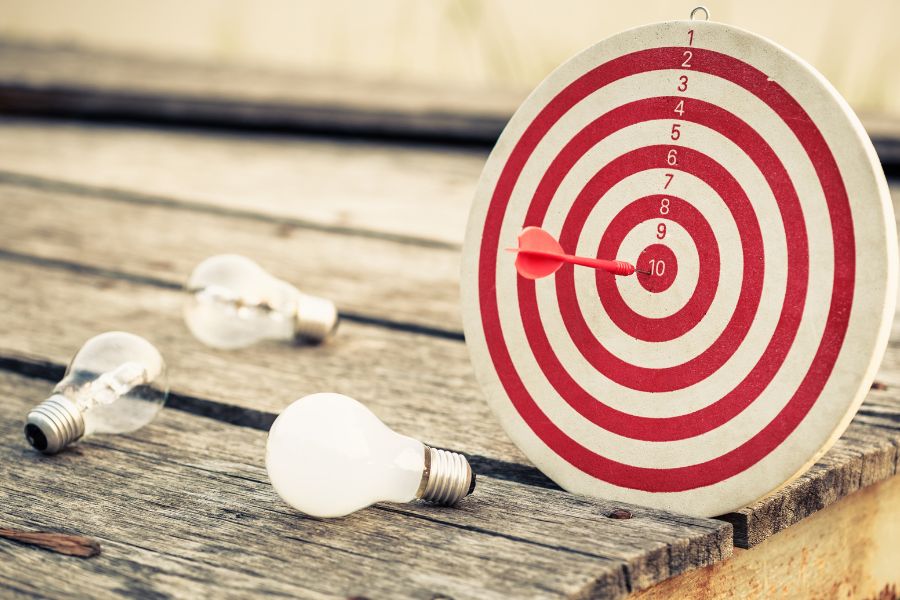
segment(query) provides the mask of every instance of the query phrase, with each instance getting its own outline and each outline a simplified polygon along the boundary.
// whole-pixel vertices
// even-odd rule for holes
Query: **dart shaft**
[[[544,258],[559,261],[565,263],[589,267],[604,270],[613,274],[626,276],[634,273],[635,268],[632,264],[622,261],[598,259],[535,250],[526,250],[518,249],[519,253],[539,258]]]

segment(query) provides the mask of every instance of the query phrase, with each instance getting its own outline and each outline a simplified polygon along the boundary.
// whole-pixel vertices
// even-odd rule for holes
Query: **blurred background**
[[[11,371],[55,383],[81,342],[105,330],[126,330],[150,339],[170,364],[171,407],[228,424],[265,430],[292,399],[326,389],[363,400],[387,425],[441,447],[464,449],[479,460],[477,472],[518,482],[545,482],[488,415],[465,348],[460,311],[459,264],[471,201],[488,154],[517,105],[548,73],[578,51],[615,33],[652,22],[687,19],[696,2],[572,0],[0,0],[0,365],[0,376]],[[197,582],[194,564],[211,560],[210,547],[241,550],[221,555],[222,589],[248,589],[244,529],[228,526],[219,505],[198,504],[214,525],[184,515],[183,483],[215,476],[216,488],[196,486],[197,497],[218,499],[220,480],[262,480],[262,445],[250,455],[239,444],[218,455],[230,430],[177,425],[180,413],[155,431],[188,443],[198,462],[172,456],[165,440],[112,454],[128,468],[108,463],[89,487],[102,511],[46,510],[33,484],[11,516],[30,525],[54,516],[53,525],[131,544],[134,559],[84,562],[90,586],[189,595]],[[859,113],[889,178],[895,212],[900,214],[900,0],[705,0],[713,20],[751,30],[784,46],[822,71]],[[225,355],[208,351],[183,325],[184,282],[205,258],[225,253],[245,256],[303,292],[335,301],[343,324],[333,343],[305,348],[271,342]],[[858,496],[860,504],[789,539],[783,560],[767,558],[747,570],[751,593],[761,578],[774,595],[823,598],[848,588],[861,597],[880,597],[877,582],[896,581],[896,483]],[[735,522],[782,526],[890,473],[896,462],[900,345],[900,318],[895,319],[884,369],[849,442],[804,483]],[[294,538],[264,526],[272,510],[242,506],[235,512],[259,547],[280,549],[273,570],[305,573],[319,587],[319,572],[342,577],[343,554],[325,553],[312,564],[304,549],[280,545],[322,534],[318,521]],[[25,467],[18,420],[0,445],[0,480],[40,482],[62,498],[74,475],[56,478],[48,463]],[[22,589],[52,590],[76,584],[31,560],[22,571]],[[38,386],[6,383],[1,409],[24,414]],[[386,547],[394,540],[373,524],[370,535],[346,540],[353,552]],[[721,557],[728,546],[718,534],[712,550],[684,550],[692,532],[672,546],[672,554]],[[131,475],[138,454],[142,464],[166,463],[164,484]],[[626,550],[628,556],[672,574],[672,563]],[[474,584],[494,574],[475,551]],[[433,538],[401,533],[395,539],[423,544],[430,558]],[[536,500],[525,500],[514,521],[528,523]],[[390,561],[423,582],[418,563]],[[265,567],[252,567],[263,587],[275,581]],[[801,547],[812,572],[792,562]],[[198,523],[214,545],[197,544]],[[173,566],[162,567],[157,556],[174,556]],[[455,576],[438,560],[435,571]],[[184,557],[199,556],[186,571]]]
[[[152,2],[137,0],[1,0],[0,36],[5,40],[45,45],[63,45],[162,59],[283,70],[336,81],[375,82],[510,95],[512,105],[540,81],[550,70],[584,47],[621,30],[651,22],[686,18],[695,3],[660,0],[613,2],[598,0],[557,0],[553,2],[510,0],[380,0],[376,2],[295,0],[159,0]],[[851,3],[828,0],[756,0],[707,0],[713,19],[742,27],[772,39],[806,59],[823,72],[860,113],[900,117],[900,70],[895,63],[900,51],[900,3],[896,0],[867,0]]]

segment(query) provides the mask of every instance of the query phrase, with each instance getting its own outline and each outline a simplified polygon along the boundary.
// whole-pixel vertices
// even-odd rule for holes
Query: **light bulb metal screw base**
[[[466,458],[461,454],[445,450],[432,448],[425,446],[425,467],[419,489],[416,496],[421,499],[438,504],[449,506],[454,505],[474,490],[476,478]]]
[[[26,439],[36,449],[46,454],[54,454],[80,439],[85,434],[85,423],[81,410],[68,398],[59,394],[55,394],[32,409],[26,417],[25,430]]]
[[[339,317],[335,304],[327,299],[303,294],[300,299],[295,320],[295,337],[304,341],[318,343],[332,336],[337,328]]]

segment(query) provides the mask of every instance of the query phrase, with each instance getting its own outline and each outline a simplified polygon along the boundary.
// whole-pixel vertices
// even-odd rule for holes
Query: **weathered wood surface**
[[[38,266],[51,280],[45,301],[75,324],[84,310],[100,310],[107,324],[155,335],[171,362],[184,366],[184,373],[221,373],[222,382],[195,376],[174,380],[183,408],[262,428],[296,396],[326,387],[365,399],[388,422],[401,430],[418,431],[425,441],[470,452],[487,472],[548,486],[542,475],[522,465],[526,461],[494,424],[473,381],[459,330],[457,310],[457,251],[454,244],[428,244],[443,229],[432,224],[418,239],[372,236],[372,230],[349,227],[340,231],[277,220],[284,200],[261,196],[257,212],[226,213],[217,204],[251,200],[235,178],[200,177],[196,169],[167,171],[169,190],[183,185],[205,200],[196,204],[168,198],[151,183],[162,175],[160,154],[189,155],[205,147],[211,166],[228,156],[240,156],[244,141],[233,136],[217,136],[215,147],[193,142],[190,134],[175,131],[155,133],[129,128],[92,127],[81,130],[71,125],[11,121],[0,127],[0,146],[12,150],[18,135],[25,131],[24,151],[0,154],[0,182],[7,217],[0,226],[5,258],[22,283],[33,278],[26,265]],[[180,283],[200,258],[225,250],[246,253],[307,291],[331,297],[353,318],[332,345],[317,349],[272,345],[227,355],[212,354],[188,337],[180,323]],[[858,488],[893,474],[886,466],[893,442],[877,436],[875,440],[854,440],[843,455],[827,455],[814,470],[788,487],[727,519],[735,525],[737,545],[753,545]],[[48,330],[23,333],[8,327],[4,344],[13,360],[63,365],[79,342],[93,333],[94,323],[83,319],[81,327],[66,336]],[[896,333],[880,376],[890,389],[872,394],[863,412],[871,418],[892,421],[893,397],[900,382]],[[295,146],[331,145],[336,155],[346,142],[258,137],[253,142],[256,151],[271,159]],[[41,315],[22,284],[9,293],[8,310],[26,305],[40,319]],[[374,367],[374,380],[343,377],[347,359]],[[79,160],[77,149],[90,146],[109,158],[106,169]],[[383,191],[402,190],[405,181],[388,170],[382,179]],[[318,217],[304,213],[314,202],[293,202],[293,218],[317,222]],[[290,393],[265,375],[272,367],[285,377]],[[51,177],[57,164],[66,164],[68,182],[59,182]],[[361,203],[349,193],[348,218]],[[114,171],[118,161],[137,187]],[[96,288],[117,287],[121,293],[109,294]],[[415,210],[415,202],[406,196],[407,211]],[[143,186],[150,186],[151,199],[141,195]],[[421,365],[441,365],[439,374]],[[453,150],[450,161],[467,155]],[[135,302],[140,306],[140,320],[135,319]],[[120,223],[140,223],[141,227],[123,227]],[[122,152],[130,139],[132,153]],[[288,170],[274,172],[275,181]]]
[[[127,191],[133,202],[157,203],[250,216],[281,225],[340,233],[349,230],[379,238],[391,237],[431,245],[461,245],[475,185],[487,155],[487,150],[389,144],[322,138],[292,138],[271,134],[169,129],[154,129],[0,118],[0,153],[2,169],[102,188],[99,192]]]
[[[729,560],[676,577],[632,596],[633,600],[712,600],[717,599],[766,600],[773,598],[896,600],[900,591],[900,550],[896,541],[900,538],[900,477],[894,477],[853,494],[750,550],[737,549]]]
[[[243,597],[249,594],[313,597],[355,596],[376,598],[589,597],[619,597],[700,565],[712,564],[731,553],[730,527],[717,521],[686,518],[481,476],[477,493],[452,510],[423,504],[379,505],[336,521],[307,518],[281,503],[269,484],[263,467],[265,433],[165,409],[154,423],[132,435],[95,437],[55,457],[44,457],[26,447],[20,431],[22,414],[49,391],[50,382],[0,371],[0,500],[2,525],[56,530],[98,537],[104,552],[86,562],[0,541],[0,588],[12,595],[68,596],[89,593],[93,597],[128,595],[188,597]],[[605,516],[620,507],[631,511],[633,519],[613,519]]]
[[[507,463],[528,464],[524,457],[506,437],[477,391],[463,342],[407,333],[376,326],[344,323],[332,343],[319,347],[266,343],[231,352],[214,352],[193,339],[180,317],[184,298],[181,292],[114,277],[6,259],[0,254],[4,292],[0,298],[0,356],[30,364],[49,363],[63,368],[83,341],[102,330],[125,330],[150,338],[167,360],[170,385],[183,405],[243,424],[266,429],[276,414],[300,396],[319,391],[336,391],[364,401],[388,425],[432,445],[454,449],[498,461],[497,471]]]
[[[774,534],[782,531],[853,493],[876,483],[891,479],[897,474],[900,451],[900,401],[895,388],[888,392],[872,392],[852,424],[834,446],[807,472],[773,494],[735,512],[721,517],[734,525],[735,546],[742,548],[751,548],[761,543]]]
[[[133,202],[130,196],[112,195],[81,187],[63,186],[60,193],[51,182],[20,179],[0,172],[0,187],[6,217],[0,225],[7,250],[52,259],[72,257],[71,249],[78,248],[78,262],[154,280],[161,287],[180,287],[197,264],[210,255],[227,252],[249,255],[275,275],[293,283],[306,293],[324,295],[334,300],[343,312],[388,321],[434,328],[461,339],[458,286],[460,253],[411,242],[379,239],[351,233],[337,234],[259,220],[173,206]],[[4,184],[20,181],[26,186]]]
[[[462,89],[397,86],[375,81],[342,81],[306,76],[295,72],[254,69],[95,52],[84,48],[36,46],[0,41],[0,112],[108,119],[113,118],[262,129],[414,139],[491,146],[529,90]],[[863,120],[884,163],[896,171],[900,165],[899,122],[877,115],[863,115]]]

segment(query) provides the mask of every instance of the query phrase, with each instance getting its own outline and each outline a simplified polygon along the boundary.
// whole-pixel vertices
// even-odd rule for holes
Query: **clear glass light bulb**
[[[186,324],[194,336],[207,345],[222,349],[234,349],[248,346],[264,339],[299,339],[320,343],[335,331],[338,321],[338,315],[334,304],[329,300],[304,294],[289,284],[272,276],[250,259],[237,255],[218,255],[206,259],[194,269],[187,286],[188,298],[184,312]]]
[[[126,332],[107,332],[89,339],[75,355],[68,367],[65,376],[54,388],[53,395],[30,411],[26,417],[25,434],[28,441],[34,448],[47,454],[53,454],[83,437],[96,433],[127,433],[138,429],[152,421],[165,402],[168,395],[165,363],[157,349],[144,338]]]
[[[431,448],[412,438],[395,433],[362,404],[349,397],[334,393],[318,393],[296,400],[281,413],[270,430],[267,443],[266,466],[271,483],[283,500],[296,509],[315,517],[337,517],[346,515],[380,501],[405,502],[420,499],[451,506],[475,490],[475,477],[465,457],[457,453]]]

